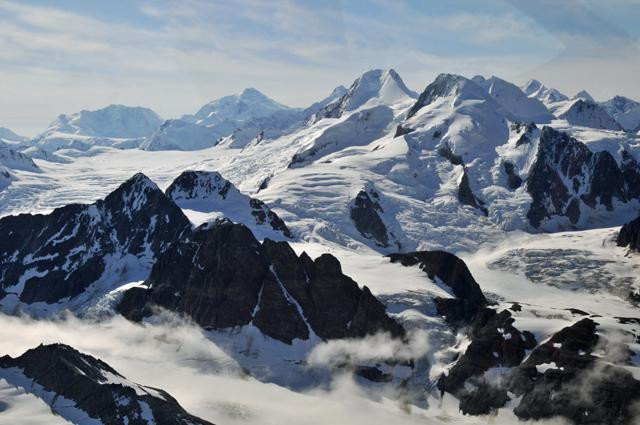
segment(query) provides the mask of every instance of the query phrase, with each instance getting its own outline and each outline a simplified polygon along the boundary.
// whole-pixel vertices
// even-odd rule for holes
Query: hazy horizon
[[[0,62],[3,68],[1,91],[4,101],[0,110],[0,124],[28,137],[43,131],[59,114],[120,104],[150,107],[166,119],[195,112],[202,104],[253,86],[278,102],[300,108],[327,96],[336,85],[348,85],[364,71],[374,68],[395,68],[411,89],[420,92],[441,72],[500,77],[520,85],[532,77],[571,96],[584,88],[600,101],[619,94],[640,100],[640,89],[634,81],[640,72],[637,26],[631,18],[639,13],[640,1],[574,1],[557,4],[550,1],[496,0],[480,3],[465,1],[445,5],[434,2],[329,2],[321,6],[307,1],[262,3],[254,0],[210,2],[189,1],[178,6],[169,2],[68,2],[39,1],[17,2],[0,0]]]

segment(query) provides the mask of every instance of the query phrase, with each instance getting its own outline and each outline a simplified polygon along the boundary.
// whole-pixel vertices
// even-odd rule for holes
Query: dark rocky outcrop
[[[308,339],[312,331],[322,339],[360,337],[382,331],[399,338],[404,335],[404,329],[386,314],[384,305],[377,300],[366,287],[360,289],[356,283],[342,273],[339,261],[327,253],[313,260],[304,253],[298,257],[287,242],[276,242],[266,239],[261,245],[246,226],[221,220],[214,224],[201,226],[186,239],[175,243],[159,257],[146,283],[148,288],[134,288],[126,292],[118,307],[119,312],[131,320],[138,320],[151,314],[153,305],[188,315],[204,328],[219,329],[245,325],[252,323],[265,334],[286,343],[291,343],[293,339]]]
[[[631,250],[640,251],[640,216],[622,226],[616,240],[618,246],[625,247],[629,247]]]
[[[59,344],[37,346],[16,358],[5,356],[0,359],[0,367],[4,369],[3,377],[10,382],[15,378],[15,385],[21,385],[18,378],[25,377],[42,387],[44,391],[54,393],[56,398],[61,397],[75,403],[76,408],[82,411],[92,418],[97,419],[106,424],[116,424],[127,423],[131,425],[193,425],[210,423],[187,413],[176,400],[163,390],[142,386],[129,381],[104,362],[91,356],[83,354],[68,346]],[[53,412],[63,416],[68,410],[67,406],[58,412],[55,401],[52,405]],[[46,396],[35,387],[24,388],[40,397]]]
[[[379,245],[386,247],[389,243],[389,235],[386,227],[379,214],[383,212],[382,208],[378,201],[379,195],[374,189],[362,190],[358,193],[351,206],[350,215],[357,229],[365,238],[372,239]]]
[[[439,155],[445,157],[451,164],[456,165],[464,165],[463,159],[460,155],[454,154],[451,148],[448,144],[443,144],[438,150]],[[434,138],[437,132],[437,130],[434,134]]]
[[[142,263],[151,263],[168,245],[190,229],[190,223],[178,206],[168,199],[158,187],[140,172],[128,180],[104,199],[89,205],[74,204],[56,209],[48,215],[36,214],[23,214],[0,219],[0,280],[0,286],[8,293],[15,293],[24,302],[29,303],[41,301],[52,303],[67,297],[77,296],[103,275],[109,262],[116,262],[125,257],[138,257]]]
[[[458,198],[461,203],[472,207],[478,209],[486,216],[488,215],[488,210],[484,205],[483,201],[476,197],[470,187],[468,173],[464,169],[462,177],[459,184],[458,191]]]
[[[272,229],[282,232],[287,238],[292,238],[292,235],[284,221],[262,201],[256,198],[250,198],[249,205],[251,209],[251,215],[255,218],[256,224],[260,225],[265,223],[269,224]]]
[[[471,342],[465,352],[451,369],[448,374],[441,377],[438,383],[439,389],[458,396],[461,400],[461,409],[465,410],[463,403],[470,403],[468,413],[472,414],[479,409],[479,397],[487,402],[489,393],[479,395],[474,393],[482,390],[468,391],[463,384],[475,377],[479,378],[485,371],[495,367],[517,367],[525,357],[526,350],[531,350],[537,345],[534,336],[528,331],[522,332],[513,326],[514,320],[509,310],[504,310],[499,313],[492,309],[484,308],[476,317],[472,330],[469,335]],[[492,392],[499,400],[503,400],[502,392],[492,388]],[[484,403],[485,409],[498,407],[495,402]],[[479,379],[478,386],[487,385]]]
[[[563,329],[533,351],[527,359],[513,374],[509,383],[511,392],[523,398],[513,412],[521,419],[539,419],[562,416],[577,424],[631,424],[636,413],[634,407],[640,399],[640,381],[636,380],[629,371],[608,361],[602,361],[592,353],[600,341],[596,331],[597,324],[588,317],[570,326]],[[539,372],[536,366],[551,365],[548,369]]]
[[[519,122],[512,124],[511,129],[516,132],[521,132],[520,136],[516,142],[516,148],[531,143],[531,139],[534,131],[537,127],[535,123],[528,123],[526,124]]]
[[[507,184],[510,189],[515,190],[519,188],[522,184],[522,178],[517,174],[515,165],[510,162],[506,161],[503,163],[503,167],[507,176]]]
[[[457,324],[470,321],[487,302],[480,287],[471,274],[464,261],[454,255],[444,251],[419,251],[408,253],[395,253],[388,256],[393,263],[398,262],[405,266],[413,266],[417,265],[433,280],[438,280],[449,288],[455,298],[435,298],[439,314],[443,315],[452,323]]]
[[[398,125],[395,132],[394,137],[395,138],[408,134],[414,131],[415,130],[409,127],[403,127],[402,125]]]
[[[261,200],[241,193],[234,185],[215,171],[188,171],[181,173],[166,190],[166,195],[182,207],[200,209],[207,211],[218,211],[223,213],[227,219],[249,225],[254,224],[246,221],[252,220],[256,225],[267,225],[291,239],[292,235],[284,221]]]
[[[613,209],[614,199],[624,202],[638,198],[640,191],[637,184],[640,179],[640,167],[630,154],[623,152],[620,166],[610,153],[605,151],[594,153],[584,144],[566,134],[545,126],[542,130],[536,158],[526,182],[526,189],[533,199],[527,215],[530,223],[533,227],[539,227],[544,220],[557,216],[567,217],[572,224],[576,224],[580,218],[580,206],[584,205],[593,208],[602,205],[609,210]]]

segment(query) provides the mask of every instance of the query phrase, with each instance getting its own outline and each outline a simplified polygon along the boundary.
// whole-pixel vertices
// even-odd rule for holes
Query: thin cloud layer
[[[628,49],[637,39],[625,20],[621,29],[614,20],[619,16],[599,17],[599,10],[607,5],[593,2],[565,2],[561,8],[549,2],[495,1],[479,3],[465,1],[447,5],[437,2],[332,2],[320,4],[292,1],[274,2],[244,1],[128,2],[112,6],[112,13],[86,3],[66,10],[59,6],[43,6],[8,0],[0,0],[0,61],[3,71],[0,92],[5,100],[0,107],[0,124],[28,135],[35,135],[59,114],[116,103],[149,106],[167,118],[192,112],[209,100],[254,86],[281,102],[294,106],[304,106],[327,95],[338,84],[348,84],[360,73],[371,68],[395,67],[414,90],[421,90],[440,72],[495,74],[519,83],[533,76],[570,93],[584,87],[599,98],[615,91],[640,98],[633,76],[639,69],[637,51]],[[607,67],[593,46],[620,46],[607,51]],[[640,7],[613,1],[612,6],[627,10],[627,15]]]

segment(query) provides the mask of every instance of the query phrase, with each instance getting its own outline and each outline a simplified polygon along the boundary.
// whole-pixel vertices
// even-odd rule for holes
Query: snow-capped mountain
[[[214,146],[222,137],[223,133],[217,133],[214,129],[179,119],[166,120],[155,132],[154,132],[140,144],[140,149],[149,151],[172,150],[180,150],[185,151],[205,149]]]
[[[360,109],[366,109],[381,105],[386,106],[398,103],[405,103],[417,97],[417,94],[409,89],[407,87],[395,70],[391,69],[386,70],[376,69],[367,72],[354,81],[347,92],[341,97],[318,111],[314,119],[315,121],[325,118],[339,118],[346,112],[351,112]]]
[[[520,121],[526,122],[547,123],[551,121],[554,117],[547,109],[542,101],[538,100],[535,96],[529,97],[519,88],[513,84],[494,76],[487,79],[481,76],[475,76],[472,80],[477,84],[484,88],[496,101]]]
[[[190,227],[188,220],[179,208],[143,174],[136,174],[102,200],[87,205],[75,204],[56,209],[48,215],[37,215],[25,214],[0,218],[0,233],[11,236],[0,241],[0,260],[4,266],[0,270],[0,279],[2,283],[0,304],[4,311],[11,311],[20,303],[54,303],[92,292],[89,286],[98,283],[97,293],[111,285],[140,274],[144,275],[156,256]]]
[[[63,114],[53,121],[46,130],[35,138],[34,142],[48,150],[55,150],[62,147],[86,147],[94,145],[111,145],[128,147],[132,144],[138,144],[129,140],[142,138],[151,134],[162,124],[162,119],[154,112],[148,108],[119,105],[111,105],[94,111],[84,110],[68,115]]]
[[[538,99],[546,105],[557,102],[566,101],[570,99],[568,97],[557,90],[553,88],[549,88],[545,86],[537,80],[531,79],[522,87],[522,91],[529,97]]]
[[[115,365],[132,380],[120,377],[118,389],[137,388],[128,405],[106,409],[135,417],[144,390],[138,370],[144,368],[191,412],[214,423],[262,421],[282,405],[255,401],[247,389],[260,388],[269,398],[295,396],[295,406],[314,403],[313,415],[287,410],[283,423],[318,417],[319,423],[342,422],[319,413],[318,402],[333,399],[327,410],[339,408],[356,392],[358,414],[375,413],[374,423],[485,423],[487,418],[503,424],[526,420],[563,420],[586,424],[633,424],[640,395],[637,305],[640,301],[638,214],[640,207],[640,138],[631,131],[622,131],[605,107],[625,111],[627,103],[601,105],[584,99],[569,100],[534,80],[521,89],[501,79],[441,74],[416,95],[393,70],[371,70],[305,110],[283,107],[251,91],[207,106],[200,119],[169,120],[154,135],[159,150],[178,147],[184,152],[102,148],[89,155],[62,150],[63,162],[40,163],[41,173],[15,170],[16,179],[0,193],[0,238],[0,307],[13,317],[0,314],[3,340],[31,338],[30,329],[43,327],[48,336],[28,348],[56,337],[93,355],[89,358],[67,347],[42,348],[52,356],[33,356],[42,368],[62,357],[65,377],[72,382],[86,373],[94,391],[113,390],[98,359],[116,352],[102,335],[115,331],[126,347]],[[171,418],[185,414],[167,393],[160,393]],[[225,124],[227,133],[210,145],[204,135]],[[23,349],[2,360],[0,371],[13,367]],[[65,308],[82,318],[64,319]],[[67,386],[50,390],[64,398]],[[49,404],[51,393],[34,395]],[[220,369],[215,356],[222,354],[225,367]],[[83,347],[70,343],[80,333]],[[80,411],[93,409],[77,401]],[[10,333],[19,324],[27,330]]]
[[[71,347],[61,344],[40,345],[15,358],[7,356],[0,357],[0,377],[16,387],[24,389],[49,404],[53,413],[73,423],[93,424],[97,423],[152,424],[212,425],[210,423],[187,413],[176,400],[163,390],[140,385],[128,380],[103,361],[79,352]]]
[[[28,142],[28,138],[17,134],[11,130],[5,127],[0,127],[0,141],[8,144],[12,144],[19,145]]]
[[[581,90],[581,91],[577,93],[573,96],[572,100],[577,100],[581,99],[585,101],[594,103],[596,102],[589,92],[585,90]]]
[[[611,99],[600,104],[610,116],[614,118],[623,128],[624,130],[631,131],[636,131],[640,130],[640,103],[623,96],[616,96]]]
[[[568,103],[556,111],[557,117],[565,120],[571,125],[618,131],[622,130],[621,125],[611,116],[607,112],[603,107],[593,101],[580,97]]]
[[[212,127],[225,125],[225,121],[231,123],[237,127],[252,120],[269,116],[278,111],[291,109],[269,98],[254,88],[247,88],[239,94],[226,96],[208,103],[202,107],[193,115],[186,115],[181,119],[201,125]]]
[[[210,171],[185,171],[170,184],[166,191],[166,195],[180,206],[191,221],[199,224],[205,221],[220,218],[226,218],[235,222],[245,224],[262,239],[266,236],[278,238],[282,236],[291,237],[291,233],[282,219],[259,199],[250,197],[242,193],[230,182],[216,172]]]

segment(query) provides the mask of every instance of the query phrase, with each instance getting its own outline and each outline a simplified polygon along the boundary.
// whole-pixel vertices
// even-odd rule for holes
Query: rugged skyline
[[[327,94],[337,82],[347,85],[367,68],[394,67],[405,79],[410,88],[420,92],[439,72],[456,72],[470,77],[476,74],[496,75],[521,84],[533,77],[570,95],[585,88],[600,101],[620,93],[640,99],[634,77],[640,71],[637,39],[639,31],[632,18],[637,15],[640,3],[615,0],[606,2],[584,1],[566,2],[560,5],[546,1],[497,0],[480,3],[465,1],[446,6],[435,2],[331,2],[320,5],[309,2],[244,2],[184,2],[179,5],[157,2],[64,2],[38,1],[24,2],[0,1],[0,63],[2,70],[0,124],[32,137],[61,113],[98,108],[114,103],[152,107],[166,119],[197,110],[201,104],[252,85],[286,105],[305,106]]]

